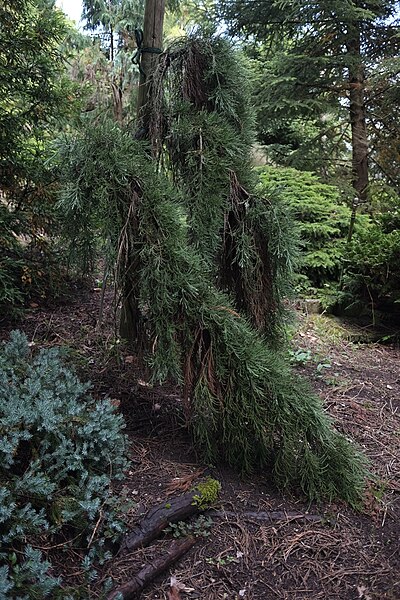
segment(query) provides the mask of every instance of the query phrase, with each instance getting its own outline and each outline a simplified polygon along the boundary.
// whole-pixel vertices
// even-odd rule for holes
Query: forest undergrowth
[[[400,594],[398,542],[399,493],[400,419],[398,412],[400,352],[397,347],[353,342],[360,338],[360,331],[323,315],[299,315],[299,330],[292,339],[290,358],[294,368],[309,379],[341,432],[355,440],[364,450],[376,475],[365,495],[363,509],[358,513],[342,503],[311,505],[295,495],[282,495],[262,476],[241,478],[229,468],[200,462],[184,429],[182,398],[176,387],[153,388],[138,369],[136,358],[116,337],[113,322],[113,291],[107,290],[102,324],[97,324],[101,292],[100,287],[89,286],[78,294],[73,304],[45,309],[38,307],[30,309],[19,326],[36,348],[67,347],[70,358],[78,368],[81,378],[92,380],[92,398],[102,401],[107,395],[125,416],[130,443],[131,466],[119,491],[134,504],[124,516],[130,527],[152,506],[186,490],[207,475],[221,482],[222,490],[208,537],[202,538],[173,570],[155,581],[141,597],[149,599],[189,598],[283,598],[396,599]],[[125,581],[170,543],[167,537],[133,554],[121,556],[103,565],[88,589],[79,549],[65,548],[44,550],[45,557],[52,560],[54,575],[61,576],[65,588],[83,590],[77,597],[101,598],[102,585],[109,576],[117,583]],[[283,512],[283,517],[276,522],[256,517],[271,512]],[[6,340],[13,325],[2,322],[0,337]],[[292,518],[293,513],[322,517],[317,521]]]

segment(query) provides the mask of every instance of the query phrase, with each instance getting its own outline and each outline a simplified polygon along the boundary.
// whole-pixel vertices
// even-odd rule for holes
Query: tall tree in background
[[[372,168],[383,174],[386,181],[396,194],[400,197],[400,121],[398,117],[398,108],[400,104],[400,56],[386,58],[375,68],[373,76],[370,80],[370,87],[373,97],[368,114],[368,121],[372,164]]]
[[[347,107],[347,121],[351,128],[352,170],[352,181],[357,203],[365,202],[368,194],[369,172],[368,159],[369,151],[367,125],[369,115],[376,100],[376,90],[371,88],[372,77],[381,61],[385,60],[387,67],[392,66],[391,76],[386,76],[386,81],[395,86],[398,81],[398,66],[386,60],[395,56],[400,44],[395,18],[400,5],[396,0],[323,0],[318,2],[279,0],[246,2],[242,0],[222,0],[219,4],[220,14],[229,24],[232,32],[245,36],[247,40],[274,48],[275,53],[268,72],[269,100],[276,115],[283,114],[297,116],[329,113],[332,108]]]
[[[86,23],[85,28],[97,33],[98,36],[104,40],[104,47],[111,61],[115,59],[117,51],[121,48],[123,41],[142,20],[144,7],[144,0],[83,0],[83,9],[82,18]]]
[[[51,288],[55,295],[61,278],[61,263],[52,246],[52,236],[58,227],[55,211],[57,180],[49,164],[49,151],[51,143],[63,127],[69,126],[76,114],[78,108],[76,87],[66,77],[66,41],[71,32],[63,12],[56,8],[52,0],[16,0],[12,2],[0,1],[0,257],[0,311],[17,309],[30,298],[45,298]]]
[[[46,137],[54,131],[68,115],[68,108],[72,99],[72,86],[65,76],[65,62],[60,44],[67,35],[68,27],[63,12],[54,8],[54,2],[43,0],[32,2],[25,0],[16,0],[11,3],[0,2],[0,160],[0,188],[4,193],[11,190],[15,192],[20,185],[25,186],[38,167],[34,163],[42,152]]]
[[[137,73],[132,63],[132,59],[138,45],[138,41],[135,35],[135,30],[143,19],[144,0],[83,0],[83,11],[82,18],[86,23],[85,28],[93,32],[94,39],[99,40],[101,50],[109,61],[108,76],[113,105],[114,115],[118,122],[122,124],[125,114],[125,108],[128,103],[127,97],[132,88],[132,84],[137,83]]]
[[[347,121],[348,108],[338,102],[336,96],[319,98],[308,97],[293,99],[292,80],[286,81],[282,73],[282,63],[285,59],[286,48],[268,47],[264,44],[245,44],[247,54],[252,58],[251,62],[255,75],[254,103],[257,116],[257,136],[268,162],[280,165],[293,167],[300,170],[315,171],[327,182],[351,182],[350,125]]]

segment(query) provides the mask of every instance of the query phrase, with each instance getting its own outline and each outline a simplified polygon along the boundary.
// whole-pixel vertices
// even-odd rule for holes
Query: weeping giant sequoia
[[[291,235],[289,222],[280,204],[257,197],[250,162],[252,127],[244,66],[225,41],[195,38],[181,43],[162,55],[154,77],[150,104],[149,146],[111,122],[96,126],[65,146],[62,158],[68,182],[63,199],[74,229],[87,236],[95,223],[102,223],[103,233],[111,239],[118,263],[119,285],[130,309],[135,341],[151,368],[155,380],[176,379],[183,387],[188,425],[196,443],[209,461],[219,457],[246,473],[257,467],[268,470],[279,487],[300,487],[310,498],[341,497],[355,504],[363,490],[364,461],[348,441],[335,431],[319,400],[289,369],[277,343],[283,338],[282,297],[286,289],[292,254],[288,241]],[[139,317],[145,309],[146,321]]]
[[[255,327],[276,340],[281,331],[282,304],[280,299],[292,258],[290,245],[283,247],[278,241],[280,232],[270,230],[273,225],[272,207],[251,194],[255,187],[250,158],[250,150],[254,140],[250,97],[246,67],[222,38],[211,41],[195,38],[188,43],[179,44],[163,55],[153,77],[150,96],[149,132],[155,158],[167,159],[174,182],[182,192],[189,224],[190,239],[212,276],[216,276],[219,289],[232,294],[236,308],[247,315]]]

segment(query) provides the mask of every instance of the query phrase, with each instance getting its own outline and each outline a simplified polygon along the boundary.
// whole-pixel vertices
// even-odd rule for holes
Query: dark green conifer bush
[[[0,3],[0,79],[1,83],[0,122],[0,318],[6,315],[15,316],[27,302],[53,298],[62,292],[66,277],[63,256],[58,247],[59,229],[54,209],[57,185],[50,165],[49,148],[51,141],[63,125],[70,125],[78,108],[78,89],[65,75],[66,62],[60,45],[72,30],[62,12],[53,3],[27,0]]]
[[[284,359],[251,324],[246,316],[239,312],[229,295],[219,290],[210,274],[210,268],[191,240],[191,229],[183,192],[157,170],[146,145],[133,139],[131,134],[122,130],[114,123],[105,123],[89,129],[65,145],[60,155],[66,181],[65,194],[62,201],[67,210],[75,214],[75,235],[79,235],[79,214],[84,211],[83,227],[101,215],[104,231],[111,235],[119,265],[120,287],[132,291],[146,314],[146,321],[142,322],[141,349],[152,369],[153,378],[161,382],[172,379],[182,384],[186,407],[186,416],[198,448],[209,461],[221,457],[244,473],[257,468],[267,468],[279,486],[300,489],[311,498],[340,497],[356,504],[362,492],[365,472],[363,459],[347,440],[335,431],[320,402],[305,385],[294,378]],[[275,223],[267,233],[273,237],[279,235]],[[271,224],[278,215],[272,210],[270,220]]]
[[[0,204],[0,317],[7,315],[14,317],[19,315],[29,301],[40,301],[57,298],[66,291],[67,271],[67,265],[61,248],[52,236],[55,232],[54,218],[47,206],[41,211],[47,214],[40,216],[46,221],[48,228],[37,223],[40,219],[37,214],[33,214],[28,211],[16,209],[10,201],[8,205],[4,203]]]
[[[396,315],[397,322],[400,316],[400,231],[396,229],[385,231],[385,220],[379,220],[354,236],[348,247],[345,263],[345,269],[342,292],[339,297],[340,303],[349,313],[369,317],[375,325],[380,321],[392,321]]]
[[[285,338],[283,299],[287,293],[296,252],[290,221],[282,208],[282,203],[272,202],[262,195],[255,193],[256,176],[251,167],[254,138],[254,112],[251,107],[251,92],[248,75],[249,65],[241,54],[224,38],[195,35],[193,37],[175,42],[162,59],[153,77],[150,99],[150,120],[149,131],[154,154],[167,164],[174,180],[181,190],[188,220],[190,240],[200,255],[213,280],[217,277],[218,288],[232,295],[236,308],[246,314],[256,328],[264,333],[270,344],[280,342]]]
[[[356,231],[347,249],[344,264],[344,272],[342,289],[337,298],[337,302],[341,309],[345,309],[348,313],[367,318],[373,323],[384,323],[399,322],[400,312],[400,198],[394,190],[389,188],[380,182],[376,182],[371,186],[370,195],[370,204],[363,209],[369,214],[363,215],[363,219],[369,219],[368,225]]]
[[[113,406],[108,400],[96,401],[88,395],[89,385],[81,383],[73,372],[64,366],[59,349],[42,350],[32,354],[25,336],[19,332],[12,332],[10,341],[0,347],[0,574],[0,596],[31,598],[48,597],[60,583],[48,574],[49,565],[34,548],[35,536],[43,534],[54,541],[63,533],[63,541],[69,538],[82,541],[86,547],[102,510],[103,515],[90,556],[106,557],[106,540],[114,541],[122,533],[122,522],[116,518],[111,486],[112,479],[122,477],[126,462],[124,455],[126,441],[121,431],[123,427],[122,417],[115,414]]]
[[[258,169],[260,181],[259,186],[259,192],[267,196],[272,194],[279,197],[291,210],[295,220],[303,251],[299,266],[300,271],[306,279],[302,286],[311,286],[318,288],[329,282],[338,281],[343,263],[346,241],[350,220],[350,210],[340,199],[339,190],[334,186],[322,183],[315,174],[290,168],[265,166]]]

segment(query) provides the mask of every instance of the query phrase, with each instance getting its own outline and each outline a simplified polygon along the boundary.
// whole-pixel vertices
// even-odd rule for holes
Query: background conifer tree
[[[375,126],[374,139],[382,128],[377,115],[382,98],[398,87],[398,63],[396,59],[400,43],[398,33],[398,13],[400,2],[393,0],[323,0],[318,2],[275,0],[271,2],[232,0],[222,0],[218,3],[221,17],[230,24],[232,32],[245,37],[249,43],[254,42],[272,50],[268,56],[265,85],[263,86],[266,112],[285,123],[288,116],[292,118],[307,116],[315,120],[345,107],[345,120],[350,128],[349,140],[352,148],[352,182],[357,203],[366,201],[369,181],[369,154],[378,144],[369,147],[368,126]],[[384,67],[385,73],[383,86],[373,84]],[[319,122],[321,130],[329,131],[329,119],[325,119],[326,128]],[[379,158],[375,155],[375,163],[379,166]]]

